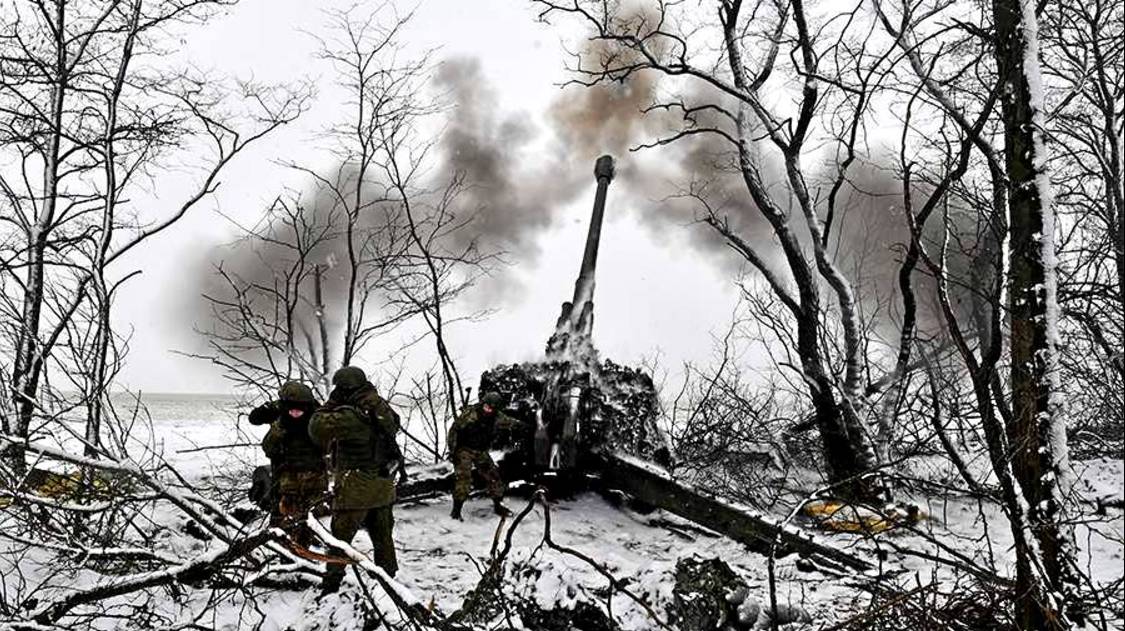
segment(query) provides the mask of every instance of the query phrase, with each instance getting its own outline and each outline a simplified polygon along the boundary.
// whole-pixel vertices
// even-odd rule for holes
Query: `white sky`
[[[311,56],[316,44],[305,32],[318,32],[325,22],[320,7],[347,3],[315,3],[302,0],[243,0],[227,15],[186,34],[180,53],[202,68],[272,82],[310,76],[322,87],[319,98],[306,117],[246,154],[227,172],[215,201],[197,209],[173,230],[156,238],[124,265],[144,270],[122,290],[116,313],[119,325],[133,330],[128,362],[121,376],[125,386],[151,392],[227,392],[231,387],[205,362],[180,356],[173,351],[193,348],[192,335],[176,312],[198,296],[185,295],[184,269],[214,244],[232,239],[235,230],[219,212],[249,224],[284,185],[300,188],[306,183],[271,160],[317,161],[312,140],[316,131],[340,115],[329,78],[318,80],[323,67]],[[595,341],[603,356],[631,365],[660,353],[662,365],[673,370],[684,361],[710,358],[714,334],[727,324],[737,297],[733,279],[684,245],[687,227],[654,233],[635,219],[645,208],[632,208],[616,199],[611,185],[600,254],[595,302]],[[476,57],[507,112],[525,112],[533,122],[541,121],[564,76],[562,43],[557,28],[537,23],[529,3],[506,0],[422,0],[405,39],[418,50],[439,47],[438,58]],[[592,163],[588,189],[572,206],[556,211],[557,225],[537,236],[539,255],[527,260],[511,258],[513,282],[488,322],[464,325],[452,331],[450,340],[467,384],[475,386],[480,371],[496,363],[525,361],[539,357],[563,301],[569,298],[578,269],[593,196]],[[159,179],[155,206],[173,202],[191,183]]]

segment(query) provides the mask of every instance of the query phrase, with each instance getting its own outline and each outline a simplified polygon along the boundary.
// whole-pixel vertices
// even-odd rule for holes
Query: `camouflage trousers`
[[[314,491],[281,493],[275,516],[271,515],[271,523],[282,527],[297,544],[307,547],[315,541],[314,534],[307,524],[308,513],[323,497],[323,491],[313,490]]]
[[[498,468],[487,450],[476,450],[464,448],[458,448],[453,455],[453,460],[455,475],[453,495],[454,500],[463,501],[468,498],[472,485],[472,471],[474,467],[486,482],[487,494],[494,499],[502,499],[505,488]]]
[[[333,511],[331,526],[332,536],[349,544],[361,527],[366,529],[373,545],[374,562],[390,576],[395,576],[398,568],[393,536],[393,505],[368,509],[342,510]],[[345,571],[345,566],[341,564],[328,564],[326,581],[340,580]]]

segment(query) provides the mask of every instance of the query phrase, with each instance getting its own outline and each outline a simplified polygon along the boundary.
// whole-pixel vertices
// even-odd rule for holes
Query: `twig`
[[[249,447],[258,446],[258,443],[248,442],[243,442],[239,443],[235,443],[218,445],[214,445],[177,450],[176,453],[184,454],[185,453],[192,453],[210,450],[226,449],[242,447]]]
[[[864,621],[879,613],[887,610],[919,593],[936,587],[936,583],[931,582],[914,588],[906,592],[899,594],[876,607],[865,611],[844,621],[820,630],[821,631],[837,631],[850,627],[854,624]]]
[[[657,614],[648,603],[628,589],[620,580],[594,560],[580,551],[554,542],[551,536],[551,521],[549,505],[543,500],[544,516],[544,541],[547,547],[582,560],[593,568],[609,582],[611,588],[623,593],[640,606],[652,620],[656,622],[661,628],[672,631],[672,627]]]

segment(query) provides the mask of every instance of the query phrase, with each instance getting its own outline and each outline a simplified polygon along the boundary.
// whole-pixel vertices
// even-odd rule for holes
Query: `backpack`
[[[326,404],[314,412],[310,418],[308,428],[310,437],[317,446],[326,453],[331,453],[333,443],[351,443],[369,440],[370,429],[362,411],[350,405],[334,404]]]
[[[366,395],[356,402],[365,422],[370,428],[372,432],[372,458],[379,466],[381,470],[388,471],[391,464],[403,458],[397,442],[397,435],[400,430],[400,417],[385,399],[378,395],[373,388]]]
[[[255,468],[252,473],[251,484],[248,494],[250,501],[264,511],[269,511],[276,507],[276,498],[274,492],[274,482],[272,479],[272,473],[270,465],[263,465]]]

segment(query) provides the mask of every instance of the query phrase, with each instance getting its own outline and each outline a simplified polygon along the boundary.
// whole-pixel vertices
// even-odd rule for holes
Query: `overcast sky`
[[[317,44],[307,33],[321,32],[325,19],[321,7],[337,4],[295,0],[242,0],[230,13],[187,35],[178,54],[218,73],[274,82],[309,77],[322,89],[309,115],[246,154],[226,173],[217,197],[132,257],[131,266],[144,270],[123,289],[116,317],[123,330],[132,331],[129,359],[121,378],[126,386],[151,392],[227,392],[231,388],[214,368],[175,352],[198,347],[184,315],[186,301],[200,300],[184,277],[218,244],[232,240],[237,232],[224,215],[251,224],[284,185],[299,188],[308,183],[272,161],[298,159],[328,168],[331,162],[315,153],[315,132],[342,114],[326,69],[312,56]],[[686,247],[688,231],[702,228],[669,224],[658,230],[637,218],[654,210],[645,201],[623,197],[610,189],[597,278],[595,341],[603,356],[631,364],[660,354],[662,364],[673,370],[685,361],[711,357],[714,334],[729,322],[736,297],[733,276]],[[418,7],[405,39],[415,51],[438,47],[437,60],[476,58],[507,114],[524,114],[533,125],[541,125],[565,78],[563,41],[558,28],[538,23],[529,3],[506,0],[423,0]],[[495,311],[490,320],[453,329],[450,342],[469,384],[475,384],[478,373],[492,364],[536,359],[552,331],[561,301],[569,298],[581,258],[594,187],[592,160],[585,168],[587,187],[569,207],[554,210],[555,224],[536,235],[532,246],[508,258],[512,266],[501,277],[505,290],[486,301]],[[174,200],[191,182],[161,177],[155,201]],[[620,167],[635,156],[617,155]]]

